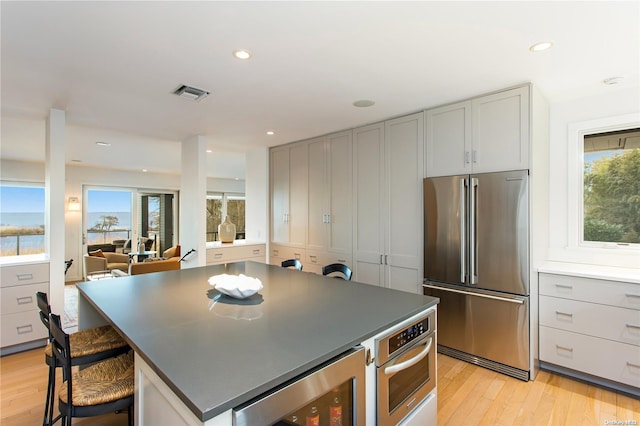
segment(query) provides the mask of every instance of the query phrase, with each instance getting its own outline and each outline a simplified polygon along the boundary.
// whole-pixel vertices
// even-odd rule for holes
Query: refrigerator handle
[[[477,259],[476,240],[475,236],[477,216],[476,207],[476,199],[478,184],[478,178],[471,178],[470,191],[470,203],[469,220],[470,224],[469,231],[469,238],[470,254],[469,259],[470,267],[469,265],[470,284],[477,284],[477,275],[476,271]]]
[[[424,287],[432,289],[457,293],[469,296],[474,296],[478,297],[512,303],[521,305],[524,304],[525,300],[521,298],[511,298],[495,296],[487,294],[465,291],[460,290],[452,289],[445,287],[437,286],[433,285],[423,284],[423,288]]]
[[[461,272],[460,279],[461,284],[466,282],[466,207],[466,201],[465,203],[467,188],[467,178],[460,178],[460,197],[459,201],[460,221],[460,266],[461,264],[460,271]]]

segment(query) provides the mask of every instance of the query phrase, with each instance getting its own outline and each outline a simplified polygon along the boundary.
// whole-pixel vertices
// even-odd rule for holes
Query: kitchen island
[[[80,329],[107,323],[112,324],[136,352],[136,370],[146,377],[136,377],[136,405],[141,403],[140,392],[160,385],[159,392],[166,386],[172,395],[163,394],[158,400],[167,399],[170,405],[177,401],[189,410],[194,424],[231,424],[231,410],[236,407],[337,356],[394,325],[437,304],[438,299],[310,274],[255,262],[240,262],[78,284]],[[259,293],[244,301],[216,298],[220,294],[207,283],[210,276],[222,274],[242,274],[262,280],[264,287]],[[137,410],[136,419],[141,424],[148,407]]]

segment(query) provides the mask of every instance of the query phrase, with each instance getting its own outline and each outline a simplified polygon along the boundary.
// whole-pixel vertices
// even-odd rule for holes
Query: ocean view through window
[[[103,190],[89,189],[87,192],[86,215],[86,245],[111,243],[115,240],[126,240],[130,238],[132,229],[131,225],[132,223],[132,192],[125,190]]]
[[[40,185],[3,182],[0,185],[0,256],[15,256],[45,253],[45,200],[44,187]]]

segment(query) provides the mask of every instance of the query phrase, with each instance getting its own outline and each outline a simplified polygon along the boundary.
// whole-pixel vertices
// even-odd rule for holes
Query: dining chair
[[[326,276],[333,273],[340,273],[344,276],[337,275],[333,277],[342,279],[351,280],[352,272],[350,268],[347,265],[339,263],[336,263],[328,265],[322,267],[322,275]]]
[[[111,326],[107,325],[76,332],[70,335],[70,354],[72,366],[90,364],[105,359],[114,357],[129,351],[130,347],[122,337]],[[37,292],[36,297],[38,306],[40,310],[39,315],[43,324],[48,330],[49,342],[45,349],[45,363],[49,366],[47,392],[43,425],[48,426],[53,424],[53,409],[55,398],[55,369],[61,366],[53,355],[52,346],[53,337],[50,326],[50,320],[51,310],[46,292]]]
[[[133,351],[97,362],[72,374],[72,368],[73,362],[70,335],[62,330],[60,316],[51,313],[49,323],[53,339],[51,343],[52,353],[56,363],[63,368],[63,382],[58,394],[58,399],[60,415],[54,421],[61,419],[63,426],[71,426],[73,417],[90,417],[123,410],[128,410],[128,424],[133,425],[132,409],[134,402],[134,392],[135,388]],[[53,379],[55,387],[55,374]]]
[[[296,269],[300,271],[302,271],[303,267],[302,263],[297,259],[290,259],[281,262],[281,266],[284,268],[294,267]]]

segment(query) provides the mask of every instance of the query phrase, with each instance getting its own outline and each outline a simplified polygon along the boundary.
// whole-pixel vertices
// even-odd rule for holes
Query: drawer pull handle
[[[19,326],[16,327],[17,333],[17,334],[21,335],[22,334],[27,334],[32,332],[33,330],[33,328],[31,324],[27,325]]]
[[[640,330],[640,326],[631,324],[626,324],[626,327]]]
[[[337,261],[342,263],[346,263],[346,259],[337,259]]]
[[[222,257],[224,255],[221,253],[216,253],[215,252],[214,257],[218,259]]]
[[[276,256],[280,255],[279,254],[279,250],[275,249],[273,251],[273,255]]]
[[[640,298],[640,295],[629,293],[624,294],[628,297],[633,298]]]
[[[627,361],[627,366],[628,366],[640,369],[640,365],[632,363]]]
[[[20,281],[30,280],[33,279],[33,275],[30,273],[26,273],[28,274],[17,274],[17,279]]]
[[[573,287],[570,285],[566,285],[556,284],[556,287],[559,288],[565,289],[572,290]]]
[[[558,315],[569,317],[572,318],[573,316],[573,314],[569,313],[567,313],[559,311],[555,311],[557,316]]]
[[[27,296],[23,297],[20,297],[16,298],[18,306],[19,305],[23,305],[30,304],[34,301],[33,300],[32,296]]]
[[[573,348],[564,347],[556,344],[556,348],[562,350],[568,351],[569,352],[573,352]]]
[[[260,249],[253,249],[253,251],[252,251],[254,255],[256,255],[260,254]]]
[[[296,259],[300,260],[301,256],[300,253],[294,253],[294,255],[295,259]]]
[[[311,262],[315,262],[313,263],[317,262],[317,256],[311,255],[310,254],[310,258]]]

